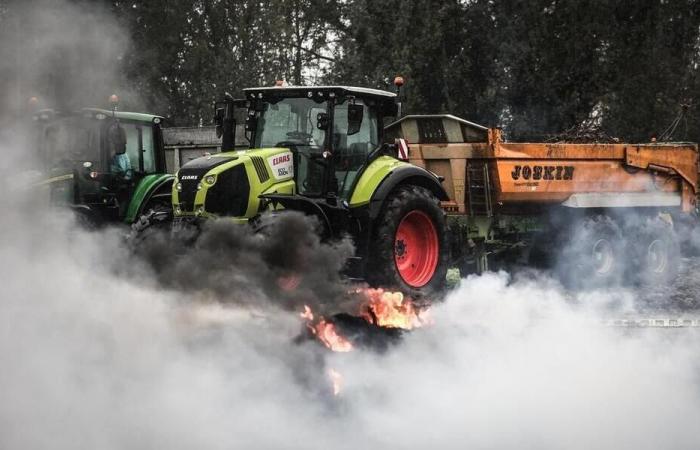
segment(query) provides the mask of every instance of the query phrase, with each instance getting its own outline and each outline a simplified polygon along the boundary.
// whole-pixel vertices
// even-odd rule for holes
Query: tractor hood
[[[187,163],[178,171],[176,181],[173,186],[173,207],[175,216],[214,216],[219,217],[223,216],[246,219],[258,214],[261,204],[259,196],[266,193],[294,193],[294,163],[292,152],[286,148],[266,148],[252,150],[222,153],[198,158]]]

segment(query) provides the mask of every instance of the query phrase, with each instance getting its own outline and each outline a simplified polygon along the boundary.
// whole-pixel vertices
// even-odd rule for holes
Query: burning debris
[[[329,319],[321,316],[317,317],[309,306],[305,305],[299,315],[305,322],[309,335],[334,352],[345,353],[354,350],[356,346],[386,351],[389,343],[394,342],[405,331],[432,324],[432,320],[429,316],[429,307],[418,306],[413,300],[402,293],[370,288],[359,288],[349,293],[361,297],[358,316],[342,313],[336,314]],[[343,377],[337,370],[330,368],[327,373],[332,387],[333,396],[338,396],[342,388]]]
[[[363,305],[361,315],[369,322],[381,327],[396,328],[407,330],[421,327],[430,324],[431,320],[429,316],[429,308],[421,308],[416,305],[413,300],[405,296],[400,292],[395,292],[385,291],[380,288],[378,289],[362,289],[358,291],[367,297],[367,301]]]
[[[318,339],[321,342],[327,347],[335,352],[350,352],[353,348],[352,343],[344,337],[338,333],[334,323],[321,318],[319,322],[309,328]]]
[[[356,316],[344,313],[335,314],[331,318],[317,317],[308,305],[304,305],[304,310],[298,315],[306,321],[306,326],[312,336],[334,352],[349,352],[357,345],[370,348],[385,349],[386,343],[399,336],[402,331],[410,330],[432,324],[429,307],[417,305],[411,298],[405,296],[400,292],[386,291],[380,288],[358,288],[350,293],[361,296],[360,305]]]

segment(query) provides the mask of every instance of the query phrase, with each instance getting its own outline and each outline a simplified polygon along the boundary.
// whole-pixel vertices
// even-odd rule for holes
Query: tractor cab
[[[380,147],[382,140],[383,118],[396,115],[395,93],[359,87],[325,86],[321,87],[283,87],[253,88],[244,90],[248,112],[246,122],[246,133],[252,148],[266,148],[283,147],[291,150],[294,161],[294,176],[297,194],[309,197],[336,197],[347,200],[358,174],[370,159],[371,153]]]
[[[48,185],[52,204],[67,205],[76,208],[89,215],[92,222],[115,221],[124,219],[131,199],[140,181],[150,175],[164,172],[165,161],[160,125],[162,118],[147,114],[120,112],[91,108],[86,108],[72,113],[58,113],[48,110],[39,111],[34,117],[39,126],[38,153],[47,180],[44,184]]]

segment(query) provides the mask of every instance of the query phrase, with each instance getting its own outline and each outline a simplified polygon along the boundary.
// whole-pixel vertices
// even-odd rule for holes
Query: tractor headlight
[[[176,185],[176,190],[179,192],[183,191],[182,190],[182,185],[179,181]]]
[[[175,205],[174,211],[176,215],[180,215],[182,212],[182,211],[179,205],[177,205],[176,207]]]
[[[206,184],[210,186],[214,185],[216,181],[216,175],[207,175],[204,179],[205,184]]]

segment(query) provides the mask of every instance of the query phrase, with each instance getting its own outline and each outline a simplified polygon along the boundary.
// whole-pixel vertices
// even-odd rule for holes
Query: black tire
[[[85,212],[77,209],[74,213],[75,222],[79,228],[85,231],[93,231],[97,230],[101,227],[102,223],[93,213]]]
[[[580,224],[572,227],[571,231],[561,243],[562,249],[558,259],[557,270],[558,277],[567,287],[575,289],[589,289],[621,284],[625,283],[625,269],[626,249],[622,236],[620,226],[608,216],[600,215],[587,218]]]
[[[173,213],[172,209],[169,205],[161,204],[156,204],[144,213],[140,215],[138,219],[132,224],[130,233],[128,239],[129,244],[132,250],[136,250],[144,241],[155,234],[159,234],[163,235],[170,232],[171,227],[173,220]]]
[[[414,297],[439,295],[445,289],[448,260],[448,246],[444,211],[439,207],[439,201],[428,189],[418,186],[399,186],[385,201],[381,211],[375,223],[375,230],[370,242],[370,260],[368,266],[367,280],[373,285],[386,288],[399,290]],[[400,247],[401,241],[397,241],[397,230],[404,219],[412,213],[428,219],[433,226],[437,236],[437,259],[434,271],[426,283],[410,284],[401,274],[397,265],[397,258],[401,257],[398,252],[411,251]]]
[[[670,284],[676,277],[679,271],[681,255],[680,245],[673,226],[659,217],[647,219],[637,230],[633,251],[635,266],[635,280],[637,284],[653,286]]]

